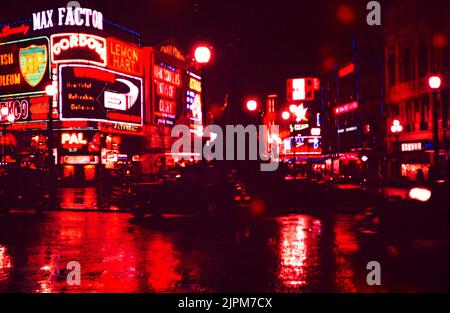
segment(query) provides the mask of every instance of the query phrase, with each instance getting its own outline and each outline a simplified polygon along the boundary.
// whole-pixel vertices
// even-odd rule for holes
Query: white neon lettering
[[[74,14],[75,16],[75,24],[78,26],[82,26],[84,24],[84,20],[81,18],[81,14],[83,10],[82,8],[75,8]]]
[[[65,9],[66,8],[58,8],[58,26],[62,26],[63,24],[63,20]]]

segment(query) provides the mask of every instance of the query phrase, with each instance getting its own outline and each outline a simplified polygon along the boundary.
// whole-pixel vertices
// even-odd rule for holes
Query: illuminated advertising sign
[[[113,71],[92,66],[84,65],[61,65],[59,68],[60,82],[59,87],[60,111],[62,120],[85,120],[118,122],[142,125],[142,107],[143,103],[142,98],[142,79]]]
[[[295,78],[287,80],[287,98],[288,102],[307,101],[314,100],[314,92],[320,89],[320,80],[316,78]]]
[[[351,74],[354,73],[355,67],[353,63],[351,63],[347,65],[340,69],[339,68],[338,75],[341,78]]]
[[[8,115],[11,114],[14,116],[15,122],[20,122],[36,120],[44,120],[48,118],[49,101],[47,97],[36,97],[34,98],[22,98],[16,99],[0,100],[0,109],[4,107],[8,108]]]
[[[189,88],[192,90],[200,93],[202,91],[201,82],[200,80],[193,77],[190,77],[189,80]]]
[[[415,151],[419,151],[423,150],[423,147],[422,142],[410,142],[406,143],[402,143],[401,146],[401,151],[404,152]]]
[[[38,37],[4,43],[0,43],[0,97],[9,97],[17,95],[28,95],[41,93],[45,93],[45,87],[50,80],[50,74],[48,56],[48,37]]]
[[[107,59],[108,67],[117,71],[138,76],[142,76],[143,72],[142,58],[142,54],[140,48],[123,42],[112,38],[108,38],[107,43]]]
[[[354,101],[349,103],[337,106],[334,109],[334,114],[337,115],[338,115],[350,112],[356,110],[358,107],[358,102],[356,101]]]
[[[189,72],[189,88],[187,91],[187,98],[186,100],[188,113],[188,117],[191,123],[190,127],[195,129],[202,124],[202,99],[201,94],[202,88],[201,81],[201,77],[193,73]]]
[[[186,59],[182,52],[176,47],[172,45],[164,45],[160,47],[160,51],[165,54],[169,55],[175,58],[184,62]]]
[[[180,70],[162,63],[159,65],[154,65],[154,72],[156,95],[155,102],[154,114],[157,124],[173,125],[177,115],[177,100],[180,99],[181,74]]]
[[[2,38],[14,35],[20,35],[25,36],[28,32],[30,28],[30,26],[25,24],[23,24],[19,26],[14,28],[8,25],[7,25],[0,29],[0,38]]]
[[[34,13],[32,14],[33,26],[33,31],[52,28],[56,26],[77,26],[92,27],[103,31],[103,14],[98,11],[86,8],[68,6],[66,7],[62,7],[55,10],[52,9]]]
[[[301,131],[305,129],[309,128],[309,124],[290,124],[290,131],[293,132]]]
[[[98,154],[100,151],[100,133],[96,133],[87,131],[65,131],[60,134],[60,139],[61,155],[79,155]]]
[[[80,147],[84,145],[88,145],[86,139],[84,139],[84,134],[81,132],[78,133],[72,132],[73,133],[65,132],[61,134],[61,145],[64,147]]]
[[[106,132],[124,134],[131,134],[135,135],[138,134],[142,134],[143,130],[142,126],[127,124],[117,123],[99,122],[98,125],[100,131]]]
[[[62,34],[56,34],[51,36],[51,58],[53,63],[61,63],[74,62],[87,63],[102,66],[106,66],[107,57],[106,56],[106,40],[98,36],[88,34],[72,33],[66,33]]]

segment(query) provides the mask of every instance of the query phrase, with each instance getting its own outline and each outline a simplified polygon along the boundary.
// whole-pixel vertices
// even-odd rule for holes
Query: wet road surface
[[[448,241],[418,241],[410,248],[400,251],[376,234],[369,234],[359,231],[355,214],[321,216],[294,214],[276,217],[260,217],[243,221],[202,219],[185,216],[167,216],[161,219],[148,219],[137,222],[127,213],[52,211],[39,215],[17,212],[0,217],[0,292],[273,292],[393,292],[448,291]],[[367,263],[373,260],[381,263],[381,286],[370,286],[366,284]],[[69,272],[66,268],[69,261],[78,261],[81,266],[81,286],[69,286],[65,280]]]

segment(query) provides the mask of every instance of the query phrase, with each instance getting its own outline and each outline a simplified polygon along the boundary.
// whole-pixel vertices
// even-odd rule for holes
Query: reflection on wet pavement
[[[58,200],[59,208],[63,209],[72,210],[108,210],[115,211],[120,210],[115,206],[110,204],[109,194],[100,194],[96,187],[68,188],[59,188],[57,196]]]
[[[242,291],[265,292],[333,292],[384,291],[397,290],[395,283],[381,288],[370,287],[365,284],[367,258],[372,256],[361,257],[361,250],[369,250],[356,232],[352,215],[338,215],[331,217],[316,217],[308,215],[291,215],[274,218],[263,218],[237,222],[228,222],[200,219],[190,217],[134,222],[128,214],[116,213],[59,211],[48,212],[41,216],[15,214],[0,217],[0,291],[43,292],[215,292]],[[69,286],[65,280],[69,272],[66,264],[71,261],[78,261],[81,266],[81,286]],[[408,281],[419,290],[420,283]]]

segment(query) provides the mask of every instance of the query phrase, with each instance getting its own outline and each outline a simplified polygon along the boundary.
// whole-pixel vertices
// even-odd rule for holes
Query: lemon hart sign
[[[0,44],[0,98],[23,95],[42,94],[45,90],[45,86],[49,83],[51,76],[49,60],[49,39],[45,36],[1,43]]]

